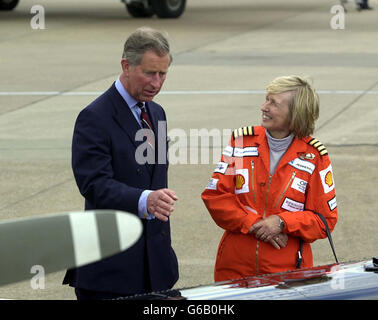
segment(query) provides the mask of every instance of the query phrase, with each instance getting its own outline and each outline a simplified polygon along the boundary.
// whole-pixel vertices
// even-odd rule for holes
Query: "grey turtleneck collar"
[[[269,134],[268,130],[266,130],[265,129],[269,147],[270,170],[270,174],[273,175],[282,157],[285,153],[292,142],[294,138],[294,133],[292,133],[288,136],[282,139],[278,139],[274,138]]]

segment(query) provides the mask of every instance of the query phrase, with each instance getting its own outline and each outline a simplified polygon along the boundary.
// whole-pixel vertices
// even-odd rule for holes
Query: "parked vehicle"
[[[0,0],[0,10],[12,10],[18,5],[19,1],[20,0]]]
[[[185,9],[186,4],[186,0],[120,0],[124,2],[129,13],[134,17],[150,17],[156,14],[160,18],[177,18],[182,15]]]

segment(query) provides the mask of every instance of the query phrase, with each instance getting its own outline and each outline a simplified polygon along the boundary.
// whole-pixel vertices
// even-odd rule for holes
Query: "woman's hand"
[[[259,221],[253,225],[249,231],[250,233],[254,233],[255,237],[260,240],[267,242],[268,242],[272,239],[274,239],[277,235],[281,233],[280,220],[279,216],[277,215],[271,215],[271,216]]]
[[[286,247],[288,239],[288,238],[287,234],[283,233],[281,233],[271,239],[269,242],[271,245],[277,249],[279,249],[285,247]]]

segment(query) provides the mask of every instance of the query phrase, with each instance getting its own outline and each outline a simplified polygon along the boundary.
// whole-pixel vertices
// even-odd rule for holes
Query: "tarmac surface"
[[[353,261],[378,255],[378,203],[377,198],[378,164],[378,0],[369,1],[374,10],[357,12],[351,0],[346,4],[345,29],[333,29],[330,23],[336,19],[331,9],[338,1],[315,0],[311,1],[247,0],[188,0],[187,9],[179,19],[135,19],[130,16],[119,1],[37,1],[45,10],[45,29],[35,29],[31,27],[33,1],[23,0],[13,12],[0,12],[0,220],[52,213],[82,210],[83,200],[74,181],[70,163],[70,149],[74,122],[79,111],[109,87],[120,73],[120,62],[124,39],[137,28],[145,25],[166,31],[170,38],[174,59],[162,92],[155,99],[167,111],[169,135],[174,138],[172,160],[169,171],[169,187],[177,192],[179,198],[172,219],[172,243],[179,260],[180,278],[175,287],[180,288],[212,283],[214,263],[218,244],[223,231],[213,222],[200,197],[220,157],[221,145],[214,142],[208,161],[202,150],[188,137],[196,135],[199,131],[226,134],[221,144],[227,144],[229,130],[247,125],[258,125],[266,85],[277,76],[295,74],[311,77],[321,98],[321,111],[314,136],[328,148],[334,171],[339,217],[333,236],[339,261]],[[72,288],[60,285],[65,271],[46,275],[45,289],[32,289],[28,280],[0,288],[0,298],[21,299],[76,299]],[[314,265],[334,263],[327,239],[313,243]]]

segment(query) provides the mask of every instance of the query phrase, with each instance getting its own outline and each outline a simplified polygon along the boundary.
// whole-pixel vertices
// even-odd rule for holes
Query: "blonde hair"
[[[289,104],[290,120],[290,131],[295,133],[298,138],[303,138],[313,134],[315,127],[315,123],[319,116],[319,97],[315,90],[309,82],[308,80],[298,76],[282,76],[274,79],[266,88],[267,93],[274,94],[290,91],[294,92],[293,98]]]

